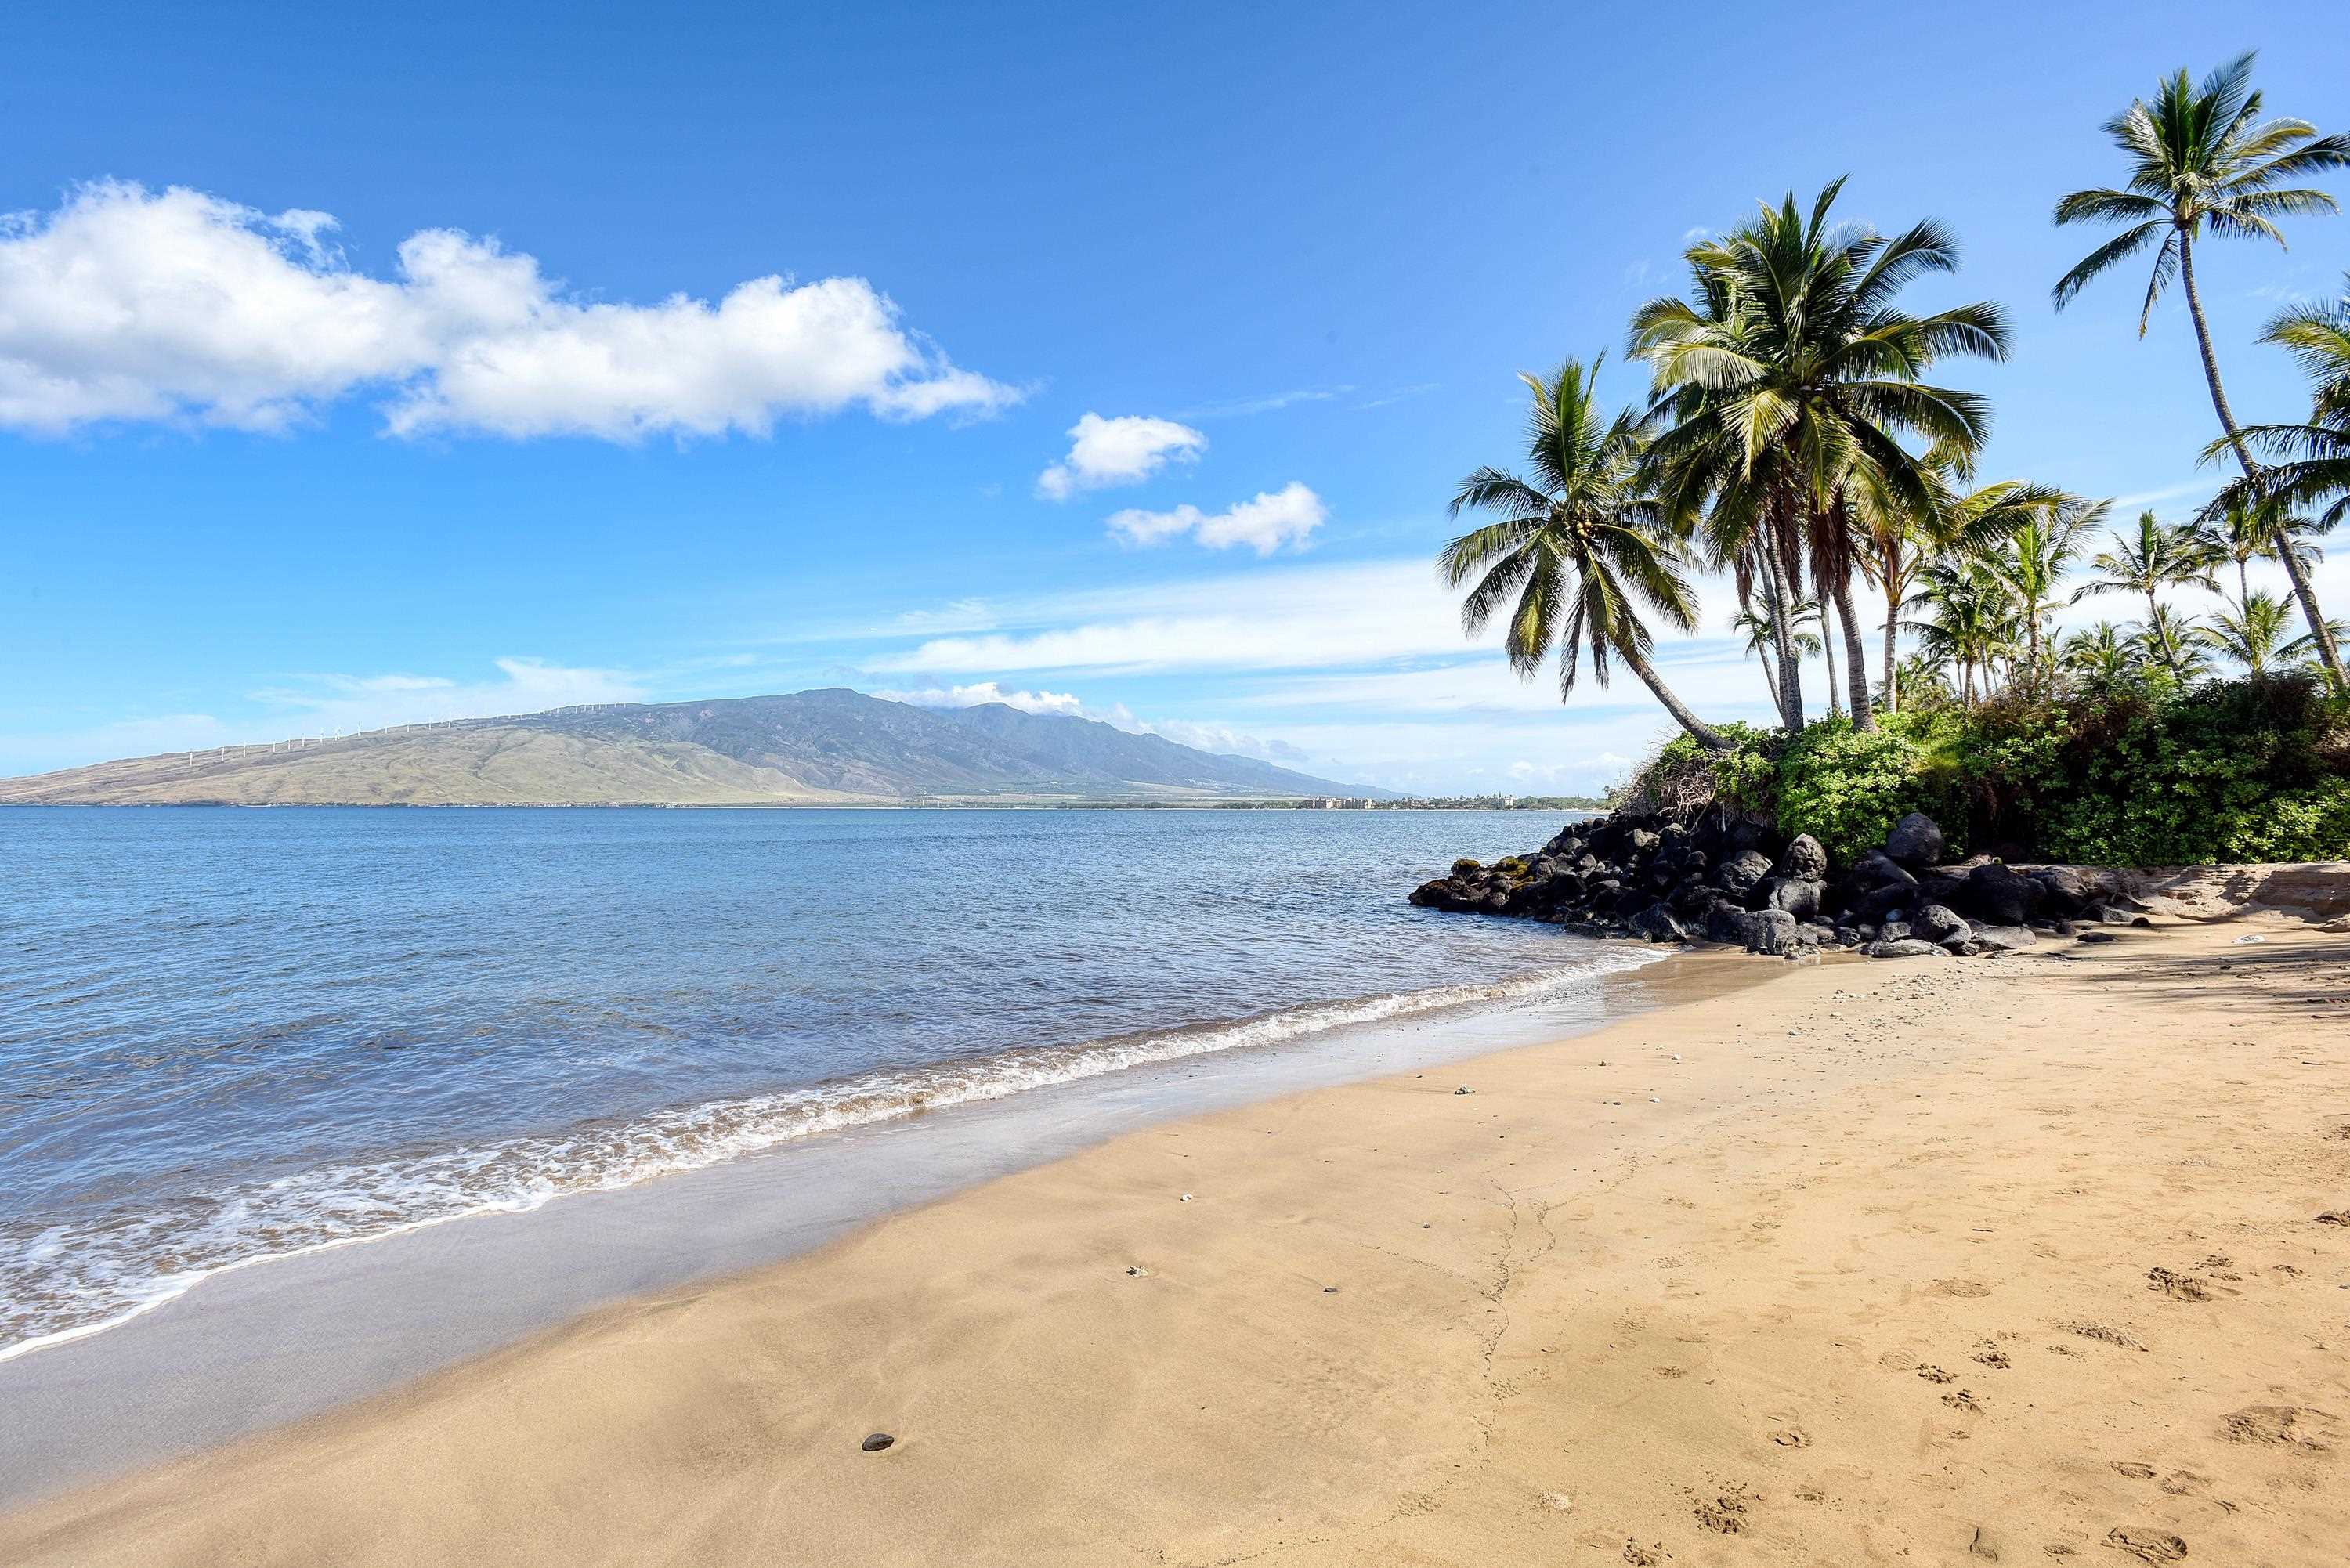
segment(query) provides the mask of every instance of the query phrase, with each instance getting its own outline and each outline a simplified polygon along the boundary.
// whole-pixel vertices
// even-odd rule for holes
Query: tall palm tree
[[[2227,441],[2247,477],[2257,468],[2225,396],[2194,270],[2195,241],[2202,235],[2284,240],[2275,220],[2337,210],[2326,192],[2290,182],[2350,163],[2350,135],[2319,136],[2312,124],[2293,118],[2261,121],[2262,96],[2251,85],[2252,53],[2247,52],[2193,84],[2184,67],[2162,83],[2152,104],[2138,99],[2103,128],[2130,161],[2126,187],[2079,190],[2061,199],[2054,212],[2056,224],[2123,222],[2130,226],[2084,258],[2054,286],[2053,298],[2059,310],[2095,277],[2152,245],[2158,246],[2139,325],[2143,337],[2151,311],[2175,275],[2182,284],[2213,406]],[[2338,654],[2332,649],[2315,598],[2289,550],[2280,556],[2336,683],[2344,679]]]
[[[2197,629],[2200,645],[2241,663],[2253,680],[2265,679],[2290,639],[2291,610],[2284,601],[2264,592],[2248,594],[2238,607],[2215,613],[2210,623]]]
[[[2345,276],[2345,293],[2339,303],[2288,309],[2268,322],[2261,340],[2287,348],[2314,382],[2312,411],[2306,423],[2256,425],[2234,433],[2237,446],[2251,446],[2279,461],[2273,468],[2249,472],[2220,493],[2213,506],[2268,506],[2282,515],[2303,507],[2324,507],[2314,520],[2316,532],[2328,532],[2350,512],[2350,276]],[[2345,680],[2338,638],[2319,614],[2304,572],[2288,553],[2283,558],[2311,630],[2308,635],[2322,667],[2339,687]],[[2206,460],[2216,456],[2224,441],[2206,449]]]
[[[1988,434],[1989,406],[1979,395],[1926,384],[1925,372],[1948,356],[2006,357],[2006,320],[1997,306],[1979,302],[1921,317],[1897,308],[1898,296],[1921,275],[1957,269],[1958,244],[1939,224],[1927,220],[1895,236],[1831,226],[1839,178],[1803,213],[1791,193],[1726,237],[1690,250],[1693,298],[1658,298],[1636,312],[1631,342],[1656,376],[1650,422],[1666,425],[1654,448],[1670,516],[1685,526],[1704,516],[1719,556],[1732,544],[1757,535],[1795,588],[1806,563],[1823,605],[1833,603],[1842,625],[1848,683],[1856,698],[1868,690],[1865,653],[1851,600],[1851,579],[1871,514],[1899,505],[1923,511],[1931,502],[1930,469],[1903,438],[1939,450],[1973,452]],[[1801,689],[1783,668],[1789,722],[1801,722]],[[1856,700],[1855,727],[1872,727],[1868,705]]]
[[[1696,602],[1673,545],[1661,530],[1661,509],[1648,488],[1638,419],[1627,410],[1605,417],[1595,396],[1598,359],[1588,369],[1570,358],[1550,380],[1522,375],[1532,394],[1527,432],[1527,478],[1483,466],[1462,481],[1449,511],[1494,514],[1498,519],[1451,540],[1439,556],[1446,585],[1457,589],[1475,579],[1462,604],[1462,625],[1472,637],[1506,607],[1505,653],[1521,676],[1531,677],[1556,649],[1563,696],[1576,685],[1586,649],[1594,680],[1607,685],[1611,659],[1621,659],[1687,732],[1710,750],[1729,750],[1729,739],[1703,722],[1671,691],[1648,661],[1653,638],[1641,615],[1642,605],[1681,630],[1695,629]]]
[[[2147,602],[2149,625],[2158,610],[2158,595],[2162,589],[2190,586],[2218,591],[2214,571],[2223,553],[2209,535],[2194,524],[2165,525],[2151,510],[2140,513],[2135,534],[2112,533],[2113,547],[2094,556],[2091,565],[2101,576],[2074,591],[2074,601],[2107,593],[2125,592],[2142,596]]]

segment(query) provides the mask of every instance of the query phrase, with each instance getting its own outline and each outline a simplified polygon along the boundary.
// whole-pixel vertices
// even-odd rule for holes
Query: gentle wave
[[[527,1211],[564,1195],[614,1189],[762,1152],[815,1134],[989,1100],[1153,1064],[1250,1047],[1430,1012],[1537,997],[1662,958],[1662,950],[1626,945],[1591,953],[1575,964],[1492,982],[1443,986],[1284,1009],[1246,1019],[994,1055],[919,1069],[890,1069],[785,1091],[719,1100],[639,1121],[587,1123],[558,1135],[516,1137],[474,1148],[327,1167],[226,1193],[192,1197],[188,1210],[80,1231],[55,1227],[13,1241],[0,1255],[0,1361],[103,1331],[173,1300],[213,1274],[270,1261],[377,1240],[467,1217]]]

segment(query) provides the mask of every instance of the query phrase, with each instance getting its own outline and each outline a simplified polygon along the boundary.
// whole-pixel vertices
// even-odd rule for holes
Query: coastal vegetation
[[[1919,314],[1902,304],[1913,284],[1959,270],[1957,238],[1929,217],[1892,236],[1834,220],[1841,180],[1803,203],[1793,193],[1687,251],[1688,287],[1634,312],[1628,351],[1650,377],[1644,406],[1610,411],[1599,400],[1597,355],[1534,379],[1523,474],[1487,466],[1463,480],[1451,508],[1492,519],[1447,545],[1439,560],[1471,634],[1502,618],[1510,663],[1530,676],[1555,657],[1563,691],[1620,663],[1647,685],[1680,730],[1614,797],[1624,812],[1687,822],[1711,805],[1767,824],[1780,841],[1808,836],[1840,864],[1867,852],[1913,812],[1942,824],[1953,850],[2112,866],[2350,857],[2350,707],[2339,644],[2311,576],[2324,538],[2350,511],[2350,297],[2278,314],[2260,339],[2291,355],[2311,384],[2303,420],[2240,424],[2227,396],[2196,270],[2205,239],[2283,239],[2281,223],[2336,210],[2310,179],[2350,164],[2350,139],[2290,118],[2265,119],[2248,54],[2195,81],[2182,69],[2103,127],[2125,158],[2121,184],[2073,191],[2054,204],[2056,224],[2122,223],[2054,285],[2056,309],[2126,262],[2151,255],[2138,331],[2178,281],[2220,434],[2197,456],[2236,470],[2198,511],[2113,516],[2114,505],[2031,477],[1980,478],[1992,410],[1981,394],[1943,382],[1947,363],[2006,358],[2012,337],[2002,307],[1986,300]],[[1652,625],[1694,629],[1700,573],[1724,580],[1735,604],[1727,624],[1758,664],[1777,722],[1766,729],[1706,718],[1657,674]],[[1807,709],[1806,659],[1825,656],[1827,713]],[[2283,576],[2281,594],[2254,584],[2270,568]],[[2106,603],[2129,618],[2081,618]]]

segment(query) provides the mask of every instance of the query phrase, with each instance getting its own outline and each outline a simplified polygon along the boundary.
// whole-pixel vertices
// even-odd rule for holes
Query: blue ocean
[[[1583,987],[1648,955],[1523,922],[1450,918],[1408,907],[1405,891],[1464,853],[1488,858],[1538,845],[1560,822],[1544,814],[1393,811],[256,810],[0,807],[0,1355],[88,1332],[175,1294],[213,1270],[756,1155],[834,1129],[1158,1062],[1260,1047],[1360,1023]]]

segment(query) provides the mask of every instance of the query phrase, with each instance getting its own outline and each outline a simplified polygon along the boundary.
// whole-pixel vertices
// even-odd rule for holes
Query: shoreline
[[[2330,1562],[2349,1522],[2334,1449],[2350,1438],[2350,1376],[2338,1348],[2350,1231],[2328,1221],[2350,1172],[2350,1061],[2341,1045],[2350,940],[2277,921],[2137,931],[2095,948],[1934,963],[1718,964],[1768,982],[1679,1002],[1567,1040],[1473,1057],[1457,1068],[1322,1087],[1162,1123],[863,1226],[795,1261],[629,1301],[327,1416],[0,1517],[0,1556],[25,1563],[839,1560],[1059,1562],[1854,1561],[2161,1553],[2176,1540],[2212,1561]],[[857,1451],[873,1429],[897,1436],[886,1455]]]
[[[1113,1038],[1067,1051],[1081,1070],[1019,1087],[848,1122],[628,1182],[565,1189],[531,1205],[486,1206],[218,1265],[111,1318],[13,1345],[0,1356],[0,1402],[27,1413],[24,1422],[0,1425],[0,1510],[312,1416],[525,1339],[611,1302],[770,1265],[900,1211],[1156,1124],[1297,1092],[1588,1031],[1701,984],[1736,986],[1761,977],[1726,955],[1674,954],[1640,944],[1578,944],[1573,961],[1480,986],[1372,996]],[[356,1326],[365,1343],[352,1350],[340,1336]]]

